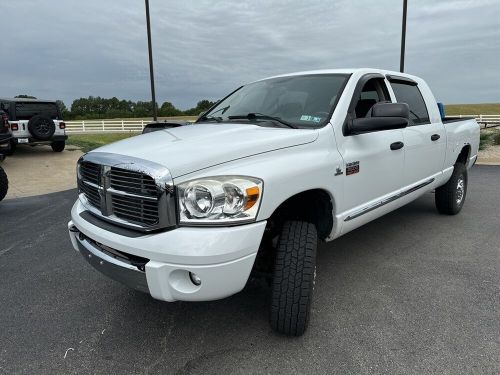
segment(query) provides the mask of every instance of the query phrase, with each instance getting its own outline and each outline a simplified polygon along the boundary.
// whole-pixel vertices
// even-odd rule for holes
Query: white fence
[[[484,128],[500,126],[500,115],[481,115],[477,116],[473,115],[460,115],[457,117],[475,117],[476,120],[480,126]]]
[[[120,132],[141,132],[148,123],[153,122],[150,120],[138,119],[136,120],[93,120],[71,121],[66,121],[66,130],[68,134],[83,133],[100,133],[107,132],[105,133]]]
[[[141,132],[147,124],[153,122],[150,120],[139,119],[133,120],[92,120],[70,121],[66,121],[66,130],[68,134],[87,133],[102,133],[125,132]],[[481,115],[477,116],[471,115],[461,115],[458,117],[475,117],[480,126],[485,128],[490,127],[500,126],[500,115]],[[188,119],[177,119],[181,121],[185,121]]]

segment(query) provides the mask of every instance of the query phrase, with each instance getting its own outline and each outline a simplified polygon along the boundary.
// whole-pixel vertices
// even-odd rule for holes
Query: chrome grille
[[[82,177],[84,180],[92,183],[98,185],[99,181],[100,170],[100,166],[96,164],[88,162],[82,162],[80,165],[80,173]]]
[[[112,198],[113,214],[126,220],[130,220],[134,222],[145,223],[149,225],[152,225],[158,222],[158,205],[157,201],[151,201],[146,199],[131,197],[124,197],[113,194]]]
[[[110,186],[115,189],[135,194],[144,194],[150,196],[155,196],[157,192],[156,184],[153,178],[142,173],[132,171],[119,168],[112,167],[110,171]]]
[[[95,152],[84,155],[79,162],[78,173],[78,183],[81,201],[90,212],[106,220],[125,226],[147,231],[173,226],[176,222],[174,191],[170,174],[165,167],[144,160],[112,154]]]

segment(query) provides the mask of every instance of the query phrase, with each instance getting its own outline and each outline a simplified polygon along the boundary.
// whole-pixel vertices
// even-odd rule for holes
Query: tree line
[[[80,98],[73,101],[70,108],[67,108],[63,101],[56,100],[63,118],[67,120],[105,119],[108,118],[133,118],[148,117],[153,115],[153,106],[151,101],[139,101],[121,100],[115,97],[107,98],[90,96],[87,98]],[[200,100],[194,108],[191,108],[183,111],[177,108],[170,102],[165,101],[159,106],[157,102],[157,112],[159,117],[184,116],[196,116],[209,108],[216,103],[209,100]],[[16,98],[31,98],[36,99],[35,97],[27,95],[17,95]]]

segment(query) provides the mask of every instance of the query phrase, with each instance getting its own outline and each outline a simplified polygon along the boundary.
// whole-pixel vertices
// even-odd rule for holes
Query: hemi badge
[[[346,164],[346,176],[351,175],[357,173],[359,173],[359,161],[355,161]]]

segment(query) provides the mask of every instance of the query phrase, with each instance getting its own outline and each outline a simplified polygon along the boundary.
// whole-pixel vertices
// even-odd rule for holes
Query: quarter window
[[[420,91],[416,85],[412,85],[396,82],[392,82],[391,85],[395,95],[397,102],[402,103],[408,104],[410,112],[409,118],[410,122],[410,125],[416,125],[429,124],[430,122],[429,115],[425,103]]]

